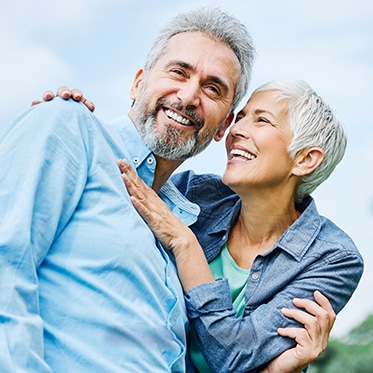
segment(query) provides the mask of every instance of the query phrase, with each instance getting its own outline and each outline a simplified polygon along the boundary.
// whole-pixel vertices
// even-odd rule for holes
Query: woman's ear
[[[224,124],[215,135],[214,138],[214,140],[218,142],[219,141],[224,137],[225,132],[228,128],[232,122],[234,118],[234,114],[235,113],[231,112],[226,120]]]
[[[320,166],[324,158],[324,152],[321,148],[317,147],[311,147],[300,152],[296,157],[293,169],[293,174],[297,176],[304,176],[309,174],[313,172],[316,168]]]
[[[136,74],[130,91],[130,96],[132,100],[136,100],[138,94],[140,83],[142,82],[144,74],[144,70],[143,69],[139,69]]]

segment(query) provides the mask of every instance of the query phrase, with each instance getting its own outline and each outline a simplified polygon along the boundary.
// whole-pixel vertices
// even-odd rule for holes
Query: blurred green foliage
[[[373,373],[373,313],[365,321],[355,328],[351,330],[347,336],[339,339],[330,339],[327,349],[311,366],[308,373]]]

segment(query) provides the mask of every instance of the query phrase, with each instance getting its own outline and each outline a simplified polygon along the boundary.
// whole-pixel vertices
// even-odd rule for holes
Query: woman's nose
[[[231,136],[236,137],[248,138],[250,135],[250,126],[249,119],[245,117],[243,117],[237,121],[232,125],[231,126],[229,132]]]

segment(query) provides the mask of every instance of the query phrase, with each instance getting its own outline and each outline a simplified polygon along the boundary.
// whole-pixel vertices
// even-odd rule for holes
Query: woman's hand
[[[286,351],[270,362],[267,367],[262,373],[299,373],[309,364],[318,358],[327,347],[329,336],[332,328],[336,319],[336,315],[328,299],[318,291],[314,291],[315,302],[308,299],[294,299],[293,302],[298,309],[289,309],[285,308],[281,311],[286,317],[294,319],[304,325],[304,328],[279,328],[278,333],[283,336],[295,339],[297,345],[293,348]]]
[[[35,100],[31,103],[31,107],[40,103],[53,100],[56,97],[60,97],[67,100],[71,98],[72,99],[78,102],[82,102],[92,113],[95,109],[95,106],[91,101],[86,99],[83,95],[82,91],[78,89],[74,89],[70,90],[67,86],[61,86],[57,91],[56,95],[51,91],[46,91],[43,95],[42,100]]]
[[[171,250],[180,247],[180,236],[187,236],[194,237],[193,233],[174,215],[169,208],[159,197],[154,190],[147,185],[143,181],[125,160],[120,160],[118,164],[122,174],[122,178],[130,195],[130,198],[134,206],[139,213],[149,226],[157,238],[167,250]]]
[[[143,181],[125,160],[119,160],[118,165],[122,173],[122,178],[130,195],[130,198],[134,206],[158,239],[166,249],[172,250],[175,258],[179,277],[185,292],[198,285],[204,283],[214,281],[213,277],[202,249],[192,231],[177,218],[163,201],[159,197],[152,188],[146,185]]]

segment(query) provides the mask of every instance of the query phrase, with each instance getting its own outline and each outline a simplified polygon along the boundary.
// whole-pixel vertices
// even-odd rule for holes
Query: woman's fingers
[[[70,90],[69,87],[65,86],[60,86],[62,87],[59,87],[56,94],[53,92],[49,90],[44,93],[42,97],[42,100],[35,100],[31,103],[31,107],[32,106],[45,102],[53,100],[56,97],[60,97],[66,100],[71,99],[72,99],[78,102],[82,102],[92,113],[95,109],[95,106],[92,101],[86,99],[83,94],[81,90],[77,89],[74,89]]]
[[[314,292],[315,302],[308,299],[295,298],[293,302],[299,309],[293,309],[285,308],[281,311],[285,316],[293,319],[304,325],[304,328],[280,328],[278,332],[281,335],[290,337],[295,339],[300,348],[306,348],[312,352],[313,357],[317,357],[326,349],[330,333],[336,319],[336,315],[328,299],[318,291]]]
[[[169,207],[161,199],[154,190],[144,183],[144,182],[126,160],[121,160],[117,162],[122,174],[122,179],[126,186],[132,202],[136,209],[152,230],[158,239],[166,248],[171,249],[175,248],[175,243],[180,237],[182,231],[188,235],[190,234],[189,229],[185,227],[183,223],[173,215]]]

